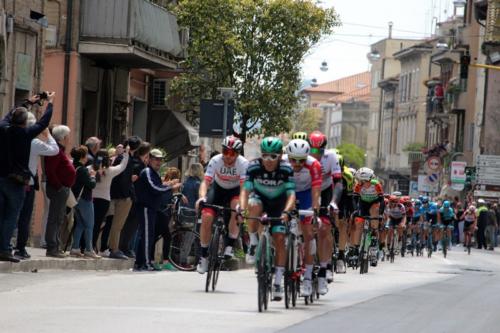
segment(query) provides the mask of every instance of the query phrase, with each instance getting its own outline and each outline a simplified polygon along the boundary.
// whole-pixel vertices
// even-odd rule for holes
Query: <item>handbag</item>
[[[76,198],[72,190],[70,188],[69,193],[69,195],[67,200],[66,205],[68,208],[73,208],[78,204],[78,200],[79,200],[83,192],[84,187],[83,186],[78,196],[78,198]],[[76,170],[77,172],[80,167],[79,167]]]

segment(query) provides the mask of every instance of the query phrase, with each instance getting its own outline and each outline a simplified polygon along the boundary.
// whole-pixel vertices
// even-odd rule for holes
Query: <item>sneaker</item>
[[[130,258],[127,256],[122,252],[118,250],[119,251],[114,251],[109,254],[109,258],[116,259],[127,260]]]
[[[97,254],[103,257],[111,257],[111,251],[108,249],[104,250],[106,251],[101,251]]]
[[[57,258],[62,259],[62,258],[66,258],[66,255],[63,253],[59,251],[47,251],[46,254],[47,257]]]
[[[327,269],[326,272],[326,279],[328,283],[332,283],[334,279],[333,278],[333,271],[329,269]],[[338,260],[337,263],[337,269],[338,267],[338,262],[341,260]]]
[[[6,261],[14,263],[19,263],[20,261],[20,259],[15,257],[10,251],[5,251],[7,252],[0,252],[0,261]]]
[[[276,301],[281,301],[283,297],[283,287],[282,289],[281,285],[276,285],[276,283],[273,287],[273,300]]]
[[[312,283],[310,279],[305,279],[304,278],[303,283],[301,290],[301,296],[304,297],[308,297],[312,295]]]
[[[229,259],[233,259],[234,257],[233,247],[231,246],[226,246],[225,248],[224,255],[224,259],[229,260]]]
[[[172,263],[168,262],[167,262],[163,264],[162,267],[163,270],[172,271],[178,271],[178,270]]]
[[[71,258],[72,257],[80,258],[85,256],[81,253],[80,249],[71,249],[70,254]]]
[[[326,279],[327,278],[323,278],[319,277],[318,280],[318,293],[321,295],[326,295],[328,292],[328,285]]]
[[[346,268],[344,260],[339,259],[338,261],[337,259],[336,269],[336,273],[346,273]],[[328,278],[328,270],[327,272],[327,280]],[[333,280],[333,273],[332,275],[332,282]]]
[[[246,255],[246,263],[252,265],[255,263],[255,257],[256,245],[251,245],[249,249],[247,254]]]
[[[84,256],[85,258],[96,259],[101,259],[102,257],[96,254],[95,251],[91,250],[93,251],[86,251],[84,252]]]
[[[130,251],[121,252],[129,258],[134,259],[136,258],[135,252],[132,250],[128,250]]]
[[[205,274],[208,270],[208,258],[200,257],[199,264],[198,262],[197,268],[197,272],[201,274]]]
[[[31,257],[31,255],[24,249],[20,250],[15,251],[14,256],[15,256],[22,259],[30,259]]]

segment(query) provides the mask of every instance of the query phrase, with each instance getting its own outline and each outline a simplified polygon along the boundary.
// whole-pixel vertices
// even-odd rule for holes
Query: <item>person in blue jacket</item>
[[[449,248],[451,247],[451,231],[452,231],[454,227],[453,222],[455,219],[455,213],[449,201],[445,199],[442,206],[439,210],[438,218],[439,220],[440,228],[442,229],[441,232],[440,238],[442,238],[443,234],[444,231],[445,233],[446,231],[449,243],[445,245]]]
[[[162,163],[166,155],[159,149],[152,149],[149,158],[149,165],[140,174],[138,179],[135,184],[136,206],[136,212],[139,223],[139,229],[136,248],[136,259],[134,269],[138,271],[145,270],[154,270],[153,264],[154,260],[151,256],[155,242],[155,223],[157,214],[160,209],[163,197],[166,192],[180,187],[181,183],[177,183],[170,186],[163,182],[159,173]]]

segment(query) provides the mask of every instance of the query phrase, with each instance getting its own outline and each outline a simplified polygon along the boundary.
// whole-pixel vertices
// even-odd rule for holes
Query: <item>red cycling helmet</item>
[[[311,148],[322,149],[320,148],[325,148],[327,144],[327,140],[325,135],[319,131],[313,131],[309,136],[309,141],[308,139]]]
[[[389,202],[392,203],[399,203],[399,199],[400,200],[397,196],[393,195],[392,195],[390,196],[389,197]]]

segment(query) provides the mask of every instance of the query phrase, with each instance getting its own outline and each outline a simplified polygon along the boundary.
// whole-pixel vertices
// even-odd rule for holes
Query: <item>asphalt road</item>
[[[257,313],[256,280],[252,269],[221,273],[218,289],[215,293],[204,293],[204,277],[196,273],[170,272],[146,273],[119,272],[45,271],[34,273],[0,274],[0,332],[107,332],[277,332],[330,332],[339,330],[345,332],[500,332],[500,252],[475,251],[468,257],[460,247],[452,250],[446,260],[439,253],[431,258],[396,258],[395,264],[383,263],[363,276],[353,270],[343,275],[337,275],[329,293],[312,305],[306,306],[301,299],[296,309],[286,310],[283,303],[271,302],[268,313]]]

